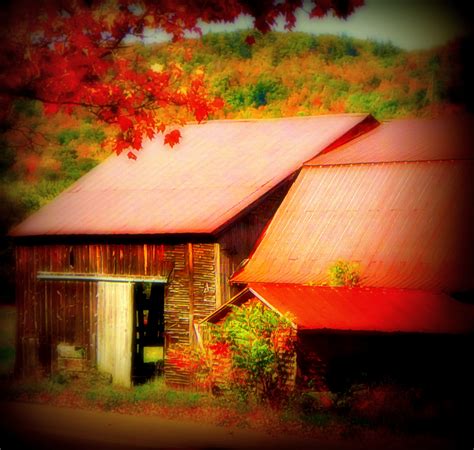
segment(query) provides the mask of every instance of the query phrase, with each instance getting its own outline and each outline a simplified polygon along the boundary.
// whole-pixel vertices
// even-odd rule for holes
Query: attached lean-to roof
[[[430,130],[436,135],[441,135],[442,121],[432,121],[429,127],[424,120],[383,125],[350,144],[314,159],[304,167],[277,212],[246,266],[233,276],[233,281],[238,283],[259,282],[322,284],[328,281],[328,268],[339,260],[354,261],[360,264],[361,284],[365,286],[456,291],[474,289],[474,161],[468,157],[472,154],[473,141],[456,142],[450,153],[450,140],[444,139],[444,146],[433,153],[429,151],[432,140]],[[397,142],[399,138],[404,151],[400,151]],[[404,139],[407,134],[412,135],[410,140]],[[401,153],[407,161],[399,160]],[[466,135],[466,130],[461,126],[460,130]]]
[[[12,236],[74,235],[213,233],[300,168],[302,164],[321,152],[336,141],[340,142],[359,134],[358,127],[366,129],[368,123],[375,125],[377,121],[364,114],[335,115],[267,120],[213,121],[199,125],[191,124],[182,128],[182,142],[172,149],[162,144],[162,136],[149,143],[138,153],[136,161],[128,159],[126,155],[112,156],[78,181],[55,199],[12,230]]]
[[[267,283],[250,283],[247,288],[204,320],[215,323],[223,319],[230,310],[230,305],[243,303],[254,296],[268,307],[282,314],[289,314],[293,322],[300,331],[308,330],[388,332],[452,333],[474,333],[474,306],[461,303],[442,293],[414,290],[375,288],[361,288],[306,286],[291,284]]]

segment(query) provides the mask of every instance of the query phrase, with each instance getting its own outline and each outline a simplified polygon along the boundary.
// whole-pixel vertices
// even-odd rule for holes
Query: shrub
[[[294,369],[296,336],[289,319],[274,312],[257,303],[234,309],[222,325],[209,325],[205,332],[205,341],[202,347],[177,346],[168,350],[168,363],[177,369],[188,374],[196,386],[210,390],[214,393],[229,389],[235,391],[242,399],[247,399],[251,396],[261,400],[277,402],[284,398],[288,392]]]
[[[235,376],[238,387],[246,393],[251,393],[264,400],[277,400],[287,392],[294,362],[295,333],[288,318],[266,308],[260,302],[239,308],[235,308],[223,324],[222,337],[224,341],[230,345],[232,364],[236,371]]]
[[[350,286],[348,287],[356,286],[360,281],[360,267],[359,263],[341,260],[337,260],[334,264],[330,266],[328,270],[329,284],[331,286]]]

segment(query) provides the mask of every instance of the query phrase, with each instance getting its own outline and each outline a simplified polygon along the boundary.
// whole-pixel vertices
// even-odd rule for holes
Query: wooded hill
[[[184,72],[204,71],[211,92],[223,98],[225,106],[213,119],[261,118],[351,112],[367,112],[382,120],[399,117],[436,115],[456,112],[465,109],[465,69],[464,58],[468,56],[464,41],[454,42],[445,47],[428,51],[406,52],[388,42],[366,41],[340,36],[272,32],[263,35],[253,30],[229,33],[208,34],[199,39],[191,39],[180,43],[151,45],[131,44],[122,50],[140,66],[151,66],[158,71],[172,61],[177,62]],[[15,106],[16,127],[3,136],[1,143],[0,166],[3,231],[47,202],[106,157],[112,151],[107,139],[112,136],[112,131],[87,114],[44,116],[41,104],[18,99]]]

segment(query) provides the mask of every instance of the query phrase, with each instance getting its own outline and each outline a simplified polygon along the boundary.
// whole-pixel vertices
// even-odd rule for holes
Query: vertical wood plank
[[[189,341],[191,344],[194,340],[194,278],[194,265],[193,244],[188,243],[186,248],[187,252],[187,264],[189,295]]]
[[[214,247],[214,257],[215,279],[215,289],[216,305],[216,309],[222,305],[222,294],[221,290],[222,286],[221,270],[220,251],[220,244],[215,242]]]

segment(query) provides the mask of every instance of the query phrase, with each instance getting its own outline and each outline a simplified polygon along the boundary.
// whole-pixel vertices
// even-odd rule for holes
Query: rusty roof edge
[[[305,166],[309,166],[313,165],[312,161],[316,160],[321,156],[331,153],[335,152],[339,153],[356,143],[369,137],[379,131],[379,128],[384,125],[392,121],[383,122],[379,121],[374,117],[370,114],[367,114],[366,117],[345,133],[339,138],[342,138],[355,128],[360,127],[364,122],[372,120],[376,122],[375,126],[368,129],[362,129],[360,133],[356,134],[354,137],[343,142],[339,145],[333,148],[329,151],[325,151],[326,149],[314,156],[304,163]],[[327,147],[331,147],[331,144]]]
[[[295,120],[293,121],[309,120],[317,118],[344,117],[360,117],[365,118],[372,115],[369,113],[333,113],[331,114],[321,114],[302,116],[274,117],[254,118],[228,119],[221,119],[209,120],[200,122],[194,121],[189,121],[182,125],[177,125],[177,127],[183,127],[189,125],[205,125],[211,123],[233,123],[237,122],[242,123],[249,123],[272,122],[284,120]]]
[[[309,328],[299,327],[298,332],[305,335],[316,334],[320,334],[343,335],[347,334],[366,335],[406,335],[445,335],[470,335],[473,334],[469,332],[447,331],[442,332],[430,331],[424,331],[392,330],[359,329],[320,328]]]
[[[210,321],[211,320],[222,312],[238,300],[244,295],[250,292],[249,288],[247,287],[246,287],[240,291],[234,296],[233,297],[210,314],[199,321],[199,324]]]
[[[9,235],[8,237],[19,244],[32,245],[39,243],[46,244],[62,243],[66,242],[71,243],[93,243],[112,242],[120,241],[120,243],[181,243],[185,242],[194,243],[211,243],[215,242],[215,237],[209,233],[163,233],[159,234],[155,233],[143,234],[145,233],[137,234],[132,233],[126,234],[121,233],[113,234],[97,234],[93,233],[85,234],[83,233],[79,234],[51,234]]]
[[[373,115],[368,114],[334,141],[321,150],[321,151],[302,164],[305,165],[311,165],[311,161],[312,161],[323,155],[344,149],[346,146],[351,145],[356,141],[365,137],[378,128],[382,124]]]
[[[448,158],[432,159],[410,160],[377,161],[354,162],[334,163],[317,163],[305,164],[301,169],[312,168],[332,167],[355,166],[385,165],[408,164],[433,163],[446,162],[474,162],[474,157],[472,158]]]
[[[266,306],[270,309],[278,314],[282,317],[286,316],[285,315],[285,314],[280,311],[275,307],[267,300],[265,299],[263,295],[258,292],[258,285],[255,289],[255,287],[251,287],[249,286],[248,288],[250,292],[251,292]],[[295,321],[290,319],[290,321],[292,328],[297,329],[298,329],[297,323],[293,322]]]
[[[420,289],[404,288],[392,287],[370,286],[340,286],[318,285],[314,285],[301,283],[257,281],[253,282],[249,281],[244,283],[253,288],[260,286],[284,287],[291,288],[314,289],[336,290],[343,291],[375,291],[400,292],[423,293],[441,294],[451,298],[448,292],[441,289]]]

